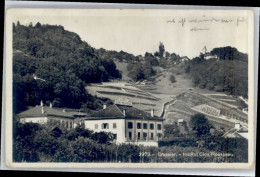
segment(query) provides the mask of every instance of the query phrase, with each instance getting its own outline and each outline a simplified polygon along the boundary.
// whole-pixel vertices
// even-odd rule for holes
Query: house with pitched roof
[[[17,115],[21,123],[25,123],[30,122],[42,124],[47,124],[47,122],[53,122],[57,121],[60,122],[61,125],[68,129],[70,129],[74,128],[76,123],[75,119],[83,119],[81,118],[87,116],[87,114],[79,112],[72,111],[68,111],[65,109],[53,108],[51,104],[49,105],[51,106],[43,106],[42,102],[41,101],[41,105],[38,105],[27,110],[18,114]]]
[[[163,118],[158,117],[154,115],[154,111],[152,109],[150,113],[138,109],[132,106],[132,104],[128,102],[124,102],[116,102],[112,105],[107,107],[104,105],[103,109],[93,114],[89,117],[86,117],[84,121],[85,128],[92,130],[95,132],[110,132],[112,133],[117,144],[122,143],[130,143],[138,145],[142,144],[146,146],[158,146],[158,140],[162,139],[163,131]]]

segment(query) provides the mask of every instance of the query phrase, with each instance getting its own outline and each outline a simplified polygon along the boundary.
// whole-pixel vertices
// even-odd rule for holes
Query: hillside
[[[236,48],[228,47],[224,47],[222,48],[216,48],[211,51],[211,53],[217,55],[219,59],[213,59],[205,60],[203,56],[197,57],[187,63],[185,70],[191,76],[194,86],[198,87],[202,89],[206,89],[219,92],[225,92],[231,95],[238,96],[242,96],[247,99],[248,95],[248,63],[247,54],[240,53]]]
[[[86,84],[106,81],[121,78],[120,72],[116,68],[115,63],[110,59],[102,59],[97,56],[94,49],[87,43],[82,41],[79,36],[75,33],[67,31],[61,26],[47,25],[42,25],[38,23],[34,26],[31,25],[27,26],[21,25],[18,21],[17,24],[13,24],[13,76],[14,112],[18,112],[24,110],[28,106],[34,106],[40,103],[41,99],[46,104],[52,102],[55,107],[84,108],[96,109],[102,105],[103,100],[99,99],[88,94],[85,88]]]
[[[128,63],[118,61],[114,61],[114,62],[116,65],[117,70],[119,70],[122,76],[122,80],[121,78],[122,81],[128,81],[132,79],[128,77],[129,70],[128,72],[127,67]]]

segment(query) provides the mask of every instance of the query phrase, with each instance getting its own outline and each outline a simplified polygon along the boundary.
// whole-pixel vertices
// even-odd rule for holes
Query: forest
[[[232,95],[237,96],[243,96],[244,98],[248,98],[248,55],[240,52],[236,48],[228,47],[224,47],[222,48],[214,48],[210,53],[214,55],[217,55],[219,59],[213,59],[205,60],[203,55],[194,58],[187,63],[185,70],[192,78],[194,86],[198,86],[199,88],[217,91],[218,92],[225,92]]]
[[[95,53],[95,49],[85,42],[81,40],[77,34],[64,30],[63,26],[49,25],[42,25],[38,22],[34,27],[31,23],[27,26],[21,25],[18,20],[17,24],[13,24],[13,94],[14,112],[17,113],[23,111],[29,106],[34,106],[40,103],[41,100],[47,104],[52,101],[54,107],[59,107],[83,109],[97,109],[101,107],[104,101],[108,101],[110,100],[97,98],[90,95],[85,88],[86,84],[107,81],[121,78],[121,74],[116,68],[116,66],[112,59],[108,58],[101,58]],[[35,76],[41,79],[35,79],[34,76]]]

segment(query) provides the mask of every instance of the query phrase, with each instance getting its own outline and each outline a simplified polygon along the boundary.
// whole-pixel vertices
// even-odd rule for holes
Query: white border
[[[129,164],[126,164],[123,169],[110,169],[113,167],[118,165],[118,163],[114,164],[110,163],[108,168],[91,168],[95,166],[93,166],[89,169],[69,169],[66,167],[69,163],[64,163],[66,164],[50,165],[57,168],[54,169],[44,168],[38,168],[34,165],[26,164],[23,169],[23,170],[54,171],[85,171],[98,172],[137,173],[164,174],[212,174],[216,175],[220,172],[225,172],[218,175],[230,175],[229,171],[233,174],[246,176],[254,174],[254,169],[246,170],[236,170],[232,172],[232,170],[218,169],[214,169],[216,164],[206,165],[204,162],[203,167],[210,168],[214,168],[209,170],[203,169],[198,169],[198,167],[193,167],[197,169],[193,169],[161,169],[157,169],[151,166],[153,164],[145,164],[146,167],[152,167],[148,169],[128,169],[133,165]],[[172,9],[170,8],[179,9],[225,9],[230,10],[239,9],[241,10],[245,8],[215,7],[195,6],[179,6],[151,5],[116,4],[82,3],[67,3],[53,2],[49,3],[43,2],[12,2],[8,1],[5,8],[10,8],[17,7],[22,8],[26,7],[35,8],[39,7],[60,8],[66,8],[70,7],[77,8],[116,8],[130,8],[136,9],[140,8],[159,9]],[[254,60],[250,60],[249,65],[252,66],[249,70],[254,69],[255,73],[251,72],[248,74],[255,75],[250,79],[253,79],[249,82],[257,83],[258,64],[258,50],[259,38],[254,37],[254,47],[255,51],[251,53],[255,55]],[[257,100],[255,99],[257,94],[257,85],[255,83],[253,87],[249,87],[251,93],[249,96],[253,103],[251,108],[255,109],[252,116],[255,117],[254,121],[256,122],[257,104],[256,106]],[[254,11],[254,33],[248,34],[250,35],[259,36],[259,9],[255,8],[247,8],[246,9]],[[2,117],[5,118],[5,106],[10,104],[10,99],[6,100],[10,95],[5,94],[6,89],[3,89],[2,110]],[[2,146],[1,151],[1,158],[2,169],[17,169],[21,170],[19,166],[24,166],[20,164],[17,166],[19,168],[10,168],[6,167],[5,162],[5,148],[6,147]],[[6,66],[10,66],[10,61],[4,60],[3,88],[7,87],[5,78],[7,73]],[[2,145],[4,145],[5,136],[4,135],[5,130],[12,129],[11,127],[5,127],[5,121],[3,118],[2,125]],[[85,168],[86,166],[78,163],[76,168]],[[254,136],[253,143],[248,143],[255,146],[255,142],[256,136]],[[255,157],[255,148],[250,157]],[[8,54],[4,50],[4,58],[6,58]],[[36,163],[39,165],[49,165],[46,163]],[[250,128],[256,129],[256,123]],[[5,19],[5,26],[9,22]],[[183,165],[179,164],[181,165],[177,168],[183,168]],[[5,46],[8,45],[5,39]],[[189,162],[189,166],[194,164],[190,163]],[[5,33],[5,37],[9,34]],[[9,45],[11,43],[11,41],[8,41]],[[101,166],[104,166],[103,162]],[[232,165],[237,165],[233,163]],[[256,131],[253,133],[256,134]]]

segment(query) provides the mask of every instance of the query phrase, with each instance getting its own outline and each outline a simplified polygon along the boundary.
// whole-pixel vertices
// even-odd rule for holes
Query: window
[[[103,123],[102,125],[102,129],[109,129],[109,124],[107,123]]]
[[[150,125],[150,129],[153,130],[154,128],[154,124],[151,123]]]
[[[70,128],[72,128],[72,122],[70,122]]]
[[[98,129],[98,124],[95,124],[95,129]]]
[[[137,123],[137,129],[141,129],[141,123]]]
[[[113,134],[113,139],[116,140],[117,138],[117,134]]]
[[[141,138],[141,133],[139,131],[137,134],[137,139],[140,140]]]
[[[160,133],[157,134],[158,138],[162,138],[162,134]]]
[[[133,128],[133,123],[132,122],[128,122],[128,128],[131,129]]]
[[[161,130],[162,128],[161,124],[157,124],[157,130]]]
[[[68,122],[67,120],[66,122],[66,128],[68,128],[69,127]]]
[[[132,132],[129,132],[129,140],[132,140]]]
[[[115,123],[113,123],[113,128],[116,129],[117,128],[117,124]]]
[[[147,123],[143,123],[143,129],[147,129]]]
[[[62,127],[66,126],[65,125],[65,123],[62,119]]]
[[[143,133],[143,139],[146,140],[147,138],[147,133]]]
[[[154,138],[154,134],[152,132],[150,138],[152,141]]]

